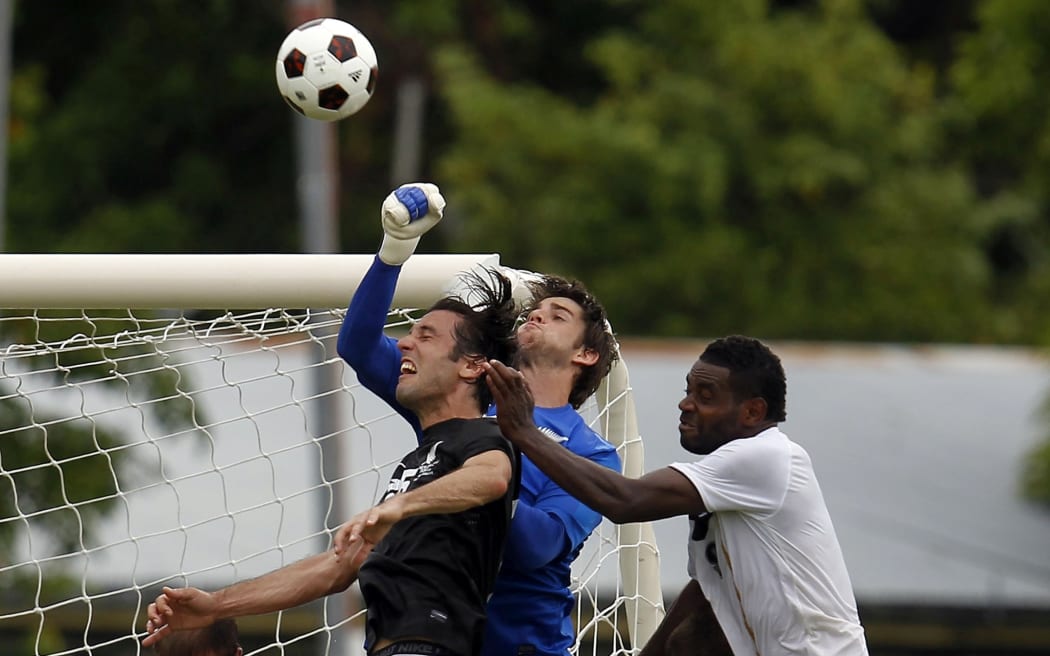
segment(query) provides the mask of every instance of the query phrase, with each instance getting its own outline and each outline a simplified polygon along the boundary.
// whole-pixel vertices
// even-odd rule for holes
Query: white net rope
[[[360,385],[334,349],[343,311],[274,310],[246,312],[157,311],[9,311],[0,316],[0,584],[0,633],[6,642],[5,654],[140,654],[145,608],[165,584],[213,589],[265,573],[328,548],[330,532],[349,516],[374,504],[397,461],[415,441],[406,423]],[[573,570],[577,600],[578,654],[632,654],[628,624],[661,603],[658,593],[638,591],[647,574],[628,564],[657,554],[648,533],[621,547],[623,530],[606,522],[588,540]],[[361,604],[355,585],[346,593],[282,613],[237,620],[247,654],[361,654]],[[616,409],[630,400],[628,388],[592,398],[583,411],[599,431],[635,431],[620,448],[626,462],[637,437],[632,415]],[[413,312],[396,310],[388,316],[388,332],[405,331]]]

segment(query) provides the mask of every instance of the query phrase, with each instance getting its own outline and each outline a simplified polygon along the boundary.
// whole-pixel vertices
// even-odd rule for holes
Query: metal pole
[[[0,252],[4,252],[6,248],[6,188],[9,99],[10,75],[13,41],[13,19],[14,0],[0,0]]]
[[[422,140],[426,87],[421,79],[415,76],[404,79],[398,86],[396,102],[395,130],[391,171],[391,184],[396,186],[418,180],[422,155]]]
[[[296,188],[298,194],[302,250],[307,253],[334,253],[339,251],[337,130],[334,124],[321,122],[296,115],[293,119],[298,172]],[[328,485],[328,498],[321,501],[319,522],[322,528],[329,532],[348,519],[344,497],[348,486],[335,483],[342,478],[343,471],[338,395],[326,393],[341,388],[343,364],[339,361],[314,368],[313,382],[315,394],[321,394],[314,403],[315,415],[312,419],[316,435],[320,436],[320,467],[322,480]],[[310,19],[335,16],[332,0],[288,0],[290,29]],[[333,641],[330,646],[321,645],[321,653],[331,656],[350,653],[361,645],[360,637],[351,630],[333,630],[330,637]],[[332,600],[337,607],[342,607],[347,614],[356,612],[358,605],[354,597],[345,594],[342,600]],[[315,348],[318,358],[327,361],[334,350],[334,340],[327,339],[328,348],[320,341]],[[326,539],[322,548],[329,547]]]

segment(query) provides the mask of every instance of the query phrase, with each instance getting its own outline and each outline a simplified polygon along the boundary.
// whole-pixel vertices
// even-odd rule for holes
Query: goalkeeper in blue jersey
[[[520,494],[496,583],[487,607],[488,618],[483,645],[484,656],[549,655],[564,656],[575,641],[571,613],[574,599],[569,589],[571,565],[585,540],[601,521],[600,515],[565,492],[527,459],[522,458]],[[516,364],[528,381],[536,402],[534,421],[542,431],[567,449],[617,472],[621,463],[614,447],[589,428],[576,410],[595,391],[617,356],[614,338],[608,330],[604,308],[580,283],[553,276],[538,276],[524,283],[531,296],[518,331]],[[415,415],[397,402],[394,393],[402,362],[394,339],[382,334],[401,267],[414,251],[420,237],[440,220],[446,203],[435,184],[421,183],[401,186],[386,198],[381,214],[385,236],[377,256],[353,297],[338,338],[338,353],[355,371],[360,382],[401,414],[420,436],[420,424]],[[348,536],[343,528],[336,536],[336,551],[343,546]]]

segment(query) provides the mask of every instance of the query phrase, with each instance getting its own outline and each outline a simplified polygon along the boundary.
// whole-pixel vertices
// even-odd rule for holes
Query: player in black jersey
[[[510,358],[515,317],[510,281],[493,271],[488,280],[475,275],[467,299],[447,298],[438,301],[397,344],[402,356],[396,392],[398,401],[418,415],[424,432],[418,447],[400,462],[380,503],[350,520],[350,546],[316,555],[260,577],[210,593],[194,588],[167,589],[148,607],[145,646],[151,646],[172,631],[204,627],[220,619],[287,609],[348,588],[357,579],[368,611],[366,648],[371,655],[410,654],[473,656],[479,653],[484,630],[485,608],[499,565],[517,486],[517,461],[513,448],[502,436],[494,420],[482,417],[492,400],[481,365],[488,360]]]

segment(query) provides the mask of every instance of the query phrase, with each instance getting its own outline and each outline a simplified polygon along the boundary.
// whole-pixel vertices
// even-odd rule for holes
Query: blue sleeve
[[[382,262],[377,256],[361,281],[350,303],[337,339],[337,353],[354,369],[361,384],[389,405],[411,424],[418,437],[421,433],[418,417],[397,402],[395,392],[400,369],[401,354],[397,347],[397,340],[386,336],[383,332],[401,268]]]
[[[523,571],[540,568],[566,553],[570,553],[579,548],[602,520],[601,514],[591,509],[548,479],[544,491],[529,505],[520,499],[512,522],[503,561],[504,566]],[[616,471],[620,471],[620,459],[614,450],[595,455],[591,460]]]
[[[561,520],[519,500],[515,510],[505,548],[503,559],[503,568],[524,571],[534,570],[545,566],[559,556],[567,551],[568,537]]]

